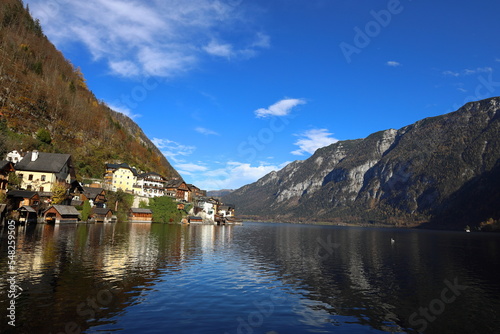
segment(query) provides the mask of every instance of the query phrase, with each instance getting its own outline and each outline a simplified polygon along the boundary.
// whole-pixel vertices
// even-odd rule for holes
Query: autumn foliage
[[[38,149],[46,152],[65,153],[72,154],[78,176],[84,177],[101,177],[105,162],[126,162],[144,171],[155,171],[167,177],[179,177],[177,173],[161,153],[134,122],[127,117],[112,110],[104,103],[98,100],[87,87],[82,72],[67,60],[63,56],[44,35],[39,22],[31,17],[28,10],[20,0],[0,0],[0,155],[11,149],[33,150]]]

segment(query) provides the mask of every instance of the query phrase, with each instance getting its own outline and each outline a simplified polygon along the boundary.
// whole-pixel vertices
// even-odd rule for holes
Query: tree
[[[83,208],[82,210],[81,217],[82,221],[87,221],[91,213],[91,207],[90,202],[89,200],[85,200],[83,204]]]
[[[21,180],[15,172],[10,172],[8,178],[8,189],[10,190],[15,189],[19,189],[21,185]]]
[[[153,211],[153,221],[165,223],[170,222],[178,222],[182,219],[183,213],[182,211],[177,209],[177,204],[174,200],[166,196],[158,197],[150,198],[149,203],[147,207]]]
[[[122,189],[118,189],[117,192],[115,192],[112,200],[115,202],[115,206],[114,211],[118,211],[119,205],[124,206],[126,207],[128,203],[127,199],[127,195]]]
[[[62,182],[58,182],[53,184],[52,189],[52,204],[60,204],[64,202],[64,201],[67,197],[67,185]]]
[[[42,128],[38,130],[36,134],[36,138],[41,142],[46,144],[49,145],[51,144],[52,140],[50,132],[46,129],[44,128]]]
[[[7,197],[5,193],[1,192],[0,193],[0,203],[6,203]]]

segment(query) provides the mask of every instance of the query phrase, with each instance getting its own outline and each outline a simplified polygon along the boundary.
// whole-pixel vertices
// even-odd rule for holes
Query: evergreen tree
[[[91,201],[88,200],[84,201],[84,202],[82,211],[81,216],[82,221],[87,221],[91,213],[91,207],[90,202]]]

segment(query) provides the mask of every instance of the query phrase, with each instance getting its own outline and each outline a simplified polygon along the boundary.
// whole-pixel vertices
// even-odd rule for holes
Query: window
[[[41,181],[46,181],[46,176],[44,175],[41,176]]]
[[[44,190],[44,187],[40,187],[39,190],[41,192],[45,191]]]
[[[28,178],[29,181],[32,181],[33,180],[33,176],[31,173]]]
[[[23,174],[18,174],[19,179],[22,181],[23,179]]]
[[[32,186],[30,185],[28,185],[27,188],[28,191],[31,191],[32,190]]]

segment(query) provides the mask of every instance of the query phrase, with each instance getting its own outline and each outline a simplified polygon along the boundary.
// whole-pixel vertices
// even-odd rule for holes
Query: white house
[[[160,197],[166,195],[166,191],[165,186],[167,181],[164,177],[157,173],[153,172],[144,173],[137,176],[137,182],[134,188],[137,195],[144,197]]]
[[[13,151],[8,153],[7,154],[5,160],[12,162],[14,165],[23,159],[23,156],[16,150]]]
[[[234,206],[230,205],[223,205],[218,208],[218,214],[222,216],[223,217],[234,217]]]
[[[29,190],[44,192],[51,192],[54,184],[58,182],[63,182],[69,184],[74,177],[75,179],[75,172],[72,163],[71,155],[67,154],[46,153],[42,152],[34,151],[26,154],[24,158],[15,165],[16,173],[21,181],[21,188]]]

